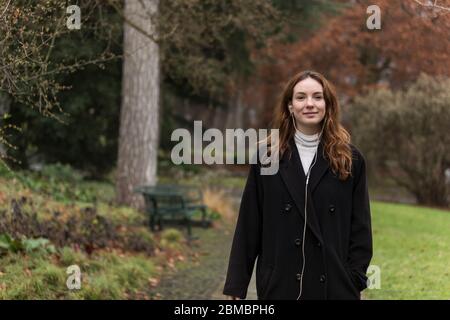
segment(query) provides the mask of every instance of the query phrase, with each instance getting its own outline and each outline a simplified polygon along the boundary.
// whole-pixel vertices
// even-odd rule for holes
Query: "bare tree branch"
[[[4,10],[0,16],[0,18],[4,15],[8,8],[11,1],[12,0],[9,0],[7,4],[6,5],[5,9]]]
[[[450,12],[450,7],[445,7],[437,4],[437,0],[434,1],[434,3],[422,3],[422,2],[418,0],[415,0],[413,1],[420,5],[424,7],[432,8],[436,8],[442,10],[444,10]]]

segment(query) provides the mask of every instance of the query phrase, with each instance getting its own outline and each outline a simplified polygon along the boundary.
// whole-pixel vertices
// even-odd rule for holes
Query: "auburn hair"
[[[324,118],[320,124],[323,129],[321,140],[323,144],[324,157],[326,158],[334,174],[338,175],[340,180],[345,180],[351,174],[352,160],[352,153],[350,145],[350,135],[346,129],[340,124],[340,107],[334,87],[324,76],[317,72],[308,70],[297,73],[289,79],[285,86],[275,110],[274,114],[272,127],[279,130],[279,153],[281,158],[286,151],[291,158],[292,152],[289,142],[293,138],[296,129],[293,124],[292,118],[287,105],[292,101],[294,86],[299,82],[308,78],[312,78],[321,84],[326,105]],[[269,136],[269,145],[271,140]]]

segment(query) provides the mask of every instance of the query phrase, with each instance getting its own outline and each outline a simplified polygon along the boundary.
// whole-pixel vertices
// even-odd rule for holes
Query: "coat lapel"
[[[309,187],[307,187],[311,190],[311,194],[313,193],[317,186],[329,167],[329,164],[324,155],[324,151],[322,141],[321,141],[318,146],[317,153],[316,158],[317,156],[316,162],[311,170],[309,183]]]
[[[305,219],[304,211],[305,201],[305,189],[306,177],[302,166],[300,157],[293,137],[289,141],[292,154],[290,159],[286,151],[281,159],[279,170],[282,178],[287,187],[289,193],[294,200],[294,202],[298,209],[303,220]],[[328,163],[323,156],[323,150],[322,143],[319,143],[316,162],[311,170],[308,188],[308,212],[307,223],[310,229],[321,242],[323,242],[319,224],[315,212],[311,196],[318,184],[328,168]]]

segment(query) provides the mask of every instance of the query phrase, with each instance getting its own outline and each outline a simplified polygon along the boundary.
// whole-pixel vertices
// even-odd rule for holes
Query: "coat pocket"
[[[361,284],[359,280],[360,279],[355,278],[355,276],[350,268],[346,265],[344,267],[350,281],[350,282],[355,290],[359,293],[364,289],[362,287],[361,289]]]

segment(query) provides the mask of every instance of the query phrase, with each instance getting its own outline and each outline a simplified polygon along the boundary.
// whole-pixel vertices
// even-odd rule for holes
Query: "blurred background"
[[[450,299],[450,132],[450,1],[404,0],[399,1],[205,0],[104,0],[62,1],[0,0],[0,299],[221,299],[233,231],[249,166],[241,165],[172,164],[172,132],[179,127],[193,132],[194,120],[201,120],[203,129],[271,128],[273,112],[285,81],[297,72],[308,69],[319,71],[335,85],[341,103],[341,121],[367,159],[374,240],[373,265],[380,267],[381,283],[363,292],[363,299]],[[149,229],[149,203],[135,187],[160,185],[185,186],[201,191],[200,203],[206,206],[208,228],[200,227],[201,212],[192,212],[194,238],[188,237],[184,223],[164,223],[162,228]],[[78,265],[81,275],[74,283],[68,266]],[[252,279],[248,299],[257,298]],[[378,18],[381,27],[372,29],[367,26]],[[379,15],[367,8],[376,4]]]

